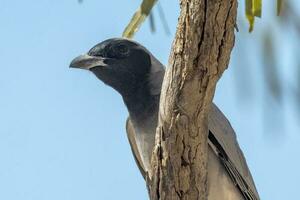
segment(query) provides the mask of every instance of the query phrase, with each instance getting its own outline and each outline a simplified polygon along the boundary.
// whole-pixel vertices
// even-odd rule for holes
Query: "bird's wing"
[[[140,155],[135,138],[136,138],[136,135],[135,130],[130,120],[130,118],[128,118],[126,122],[126,129],[127,135],[131,148],[134,158],[143,177],[145,178],[146,175],[145,170],[145,166],[144,168],[142,160],[140,156]]]
[[[231,177],[234,182],[239,188],[244,196],[248,200],[259,200],[259,196],[250,172],[243,154],[238,144],[237,140],[236,135],[228,120],[214,103],[209,114],[209,128],[210,132],[209,137],[209,143],[217,155],[218,155]]]
[[[214,103],[209,114],[209,128],[210,132],[209,137],[209,144],[220,159],[234,182],[247,200],[258,200],[260,199],[253,180],[245,159],[243,154],[237,142],[236,135],[228,120]],[[129,118],[128,117],[126,125],[126,129],[129,142],[136,162],[142,175],[145,179],[145,169],[137,147],[136,140],[135,141],[136,135],[135,130]]]

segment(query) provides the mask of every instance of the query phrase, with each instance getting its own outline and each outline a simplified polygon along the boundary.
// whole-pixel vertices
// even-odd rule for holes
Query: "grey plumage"
[[[159,100],[160,96],[161,86],[165,70],[162,64],[145,48],[136,42],[126,39],[116,38],[107,40],[97,45],[90,50],[88,54],[78,57],[71,62],[71,67],[87,69],[91,71],[101,80],[115,89],[121,94],[129,112],[129,117],[126,124],[127,135],[135,159],[143,176],[145,176],[145,172],[149,170],[151,154],[154,144],[155,132],[157,124]],[[227,119],[217,107],[213,103],[209,117],[209,153],[208,170],[209,200],[237,200],[241,199],[254,200],[259,200],[259,196],[255,187],[255,185],[242,152],[237,142],[235,133]]]

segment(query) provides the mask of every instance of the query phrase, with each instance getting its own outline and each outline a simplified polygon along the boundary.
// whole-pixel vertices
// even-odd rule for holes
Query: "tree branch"
[[[176,34],[169,61],[169,66],[166,72],[163,84],[160,103],[159,120],[156,136],[156,143],[152,157],[152,170],[149,175],[148,186],[151,200],[174,200],[185,199],[192,200],[196,199],[207,200],[207,192],[208,125],[207,121],[209,112],[217,82],[228,65],[231,51],[234,44],[234,29],[236,21],[237,4],[237,0],[180,0],[181,11]]]

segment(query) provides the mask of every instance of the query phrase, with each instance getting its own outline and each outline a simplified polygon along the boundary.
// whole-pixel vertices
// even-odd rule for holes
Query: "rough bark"
[[[148,186],[151,200],[192,200],[196,199],[207,200],[207,188],[208,128],[207,123],[209,111],[212,101],[217,82],[228,65],[231,51],[234,44],[234,29],[236,21],[237,5],[237,0],[180,0],[181,11],[176,34],[163,84],[160,103],[159,120],[156,136],[156,142],[152,158],[152,169],[148,176]]]

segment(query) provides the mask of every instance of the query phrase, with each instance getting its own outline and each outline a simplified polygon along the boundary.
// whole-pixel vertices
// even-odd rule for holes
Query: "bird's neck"
[[[158,111],[159,97],[159,95],[151,95],[147,87],[140,87],[133,93],[129,95],[123,96],[124,101],[128,109],[131,119],[137,123],[144,123],[148,121],[150,116],[151,118],[153,115],[157,115]]]

